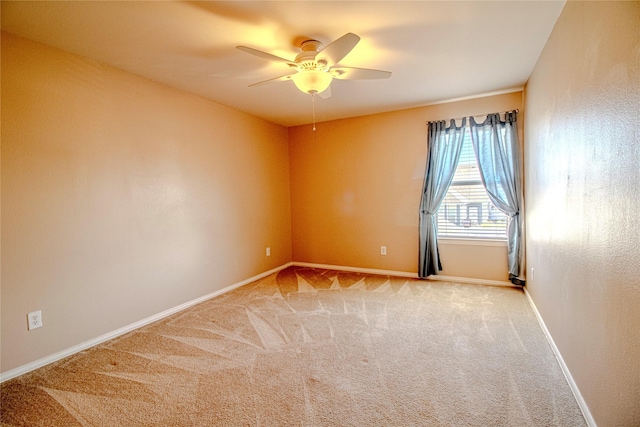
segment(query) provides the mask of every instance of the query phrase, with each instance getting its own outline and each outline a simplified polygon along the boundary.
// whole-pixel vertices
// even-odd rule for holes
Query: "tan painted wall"
[[[291,174],[292,231],[293,257],[295,261],[417,273],[418,255],[418,209],[426,161],[426,121],[483,114],[522,107],[521,92],[508,94],[321,123],[313,133],[311,126],[289,127]],[[443,275],[507,281],[506,247],[467,246],[442,244]],[[387,246],[388,256],[379,255],[381,245]]]
[[[291,260],[287,129],[197,97],[82,58],[2,33],[2,373],[286,263]],[[27,332],[26,312],[42,309],[45,327]],[[271,246],[272,257],[265,257],[265,246]]]
[[[529,280],[528,288],[598,426],[640,426],[640,281],[638,277],[640,229],[640,61],[640,2],[577,2],[569,1],[565,7],[527,85],[525,105],[527,110],[526,159],[528,233],[527,248],[529,268],[535,268],[534,281]]]

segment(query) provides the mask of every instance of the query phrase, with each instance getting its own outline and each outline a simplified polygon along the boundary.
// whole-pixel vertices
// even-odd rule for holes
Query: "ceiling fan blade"
[[[292,73],[294,74],[290,74],[278,77],[263,81],[252,84],[248,86],[250,87],[258,86],[283,81],[291,80],[292,76],[297,73]]]
[[[358,35],[352,33],[348,33],[331,43],[323,49],[317,54],[315,59],[318,61],[325,61],[328,65],[330,67],[338,63],[353,49],[360,40]]]
[[[339,67],[335,68],[332,68],[330,72],[333,77],[337,79],[385,79],[391,77],[392,73],[388,71],[377,70],[360,68],[344,67]]]
[[[282,62],[286,63],[291,66],[296,67],[298,66],[294,62],[284,58],[265,52],[259,50],[244,46],[236,46],[237,49],[261,58],[277,62]]]
[[[322,92],[319,93],[318,96],[323,99],[326,99],[331,97],[331,86],[328,87]]]

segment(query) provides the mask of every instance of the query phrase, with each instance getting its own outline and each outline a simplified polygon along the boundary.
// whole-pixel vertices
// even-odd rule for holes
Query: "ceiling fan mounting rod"
[[[325,46],[319,41],[311,39],[310,39],[301,43],[301,50],[304,51],[311,51],[318,52]]]

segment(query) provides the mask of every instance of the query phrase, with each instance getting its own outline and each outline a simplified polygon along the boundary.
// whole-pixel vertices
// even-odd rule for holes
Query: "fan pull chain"
[[[312,97],[312,101],[313,119],[313,131],[316,131],[316,126],[315,107],[315,92],[313,92],[311,93]]]

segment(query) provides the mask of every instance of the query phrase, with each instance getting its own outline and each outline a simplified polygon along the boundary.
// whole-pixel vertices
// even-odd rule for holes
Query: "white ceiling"
[[[386,70],[394,73],[389,80],[333,80],[331,98],[315,100],[317,120],[322,121],[415,107],[456,99],[521,89],[526,82],[564,5],[564,1],[231,1],[224,2],[166,1],[35,1],[17,2],[1,0],[2,29],[33,40],[106,63],[141,76],[185,90],[285,126],[304,124],[312,122],[311,96],[298,91],[290,81],[249,88],[249,84],[288,74],[287,64],[270,62],[235,49],[235,45],[245,45],[291,59],[299,52],[298,44],[309,37],[327,44],[348,32],[358,33],[362,41],[339,63],[344,66]]]

